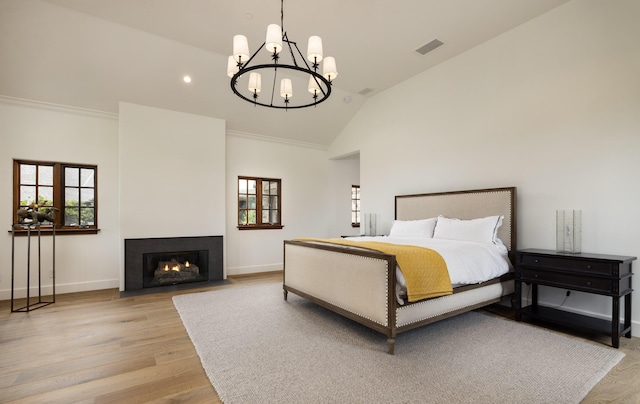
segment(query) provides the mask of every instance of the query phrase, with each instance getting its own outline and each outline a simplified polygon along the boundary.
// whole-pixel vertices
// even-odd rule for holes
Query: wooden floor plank
[[[210,383],[171,299],[174,295],[250,285],[282,282],[282,272],[230,277],[230,284],[206,288],[121,298],[117,289],[75,293],[56,296],[56,303],[28,313],[11,313],[9,301],[0,301],[0,402],[31,403],[144,403],[221,403]],[[640,338],[629,339],[622,338],[620,350],[627,355],[589,394],[582,403],[640,403],[640,387],[636,386],[640,370]],[[602,336],[598,341],[604,344],[611,342]]]

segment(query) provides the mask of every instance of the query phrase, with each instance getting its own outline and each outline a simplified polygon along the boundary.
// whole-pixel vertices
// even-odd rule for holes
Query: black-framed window
[[[360,227],[360,185],[352,185],[351,192],[351,207],[352,227]]]
[[[79,233],[96,233],[98,228],[97,217],[97,198],[97,165],[92,165],[42,161],[19,160],[14,159],[13,222],[17,223],[21,220],[19,216],[27,211],[35,210],[39,212],[55,214],[55,223],[47,219],[43,220],[41,224],[46,227],[55,225],[56,231]],[[52,217],[50,214],[44,217]]]
[[[243,230],[248,229],[280,229],[283,227],[281,221],[282,216],[281,179],[254,177],[238,176],[238,228]]]

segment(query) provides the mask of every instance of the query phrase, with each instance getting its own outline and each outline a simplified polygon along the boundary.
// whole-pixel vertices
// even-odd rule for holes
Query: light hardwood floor
[[[203,289],[120,298],[117,289],[58,295],[55,304],[27,313],[10,313],[9,301],[0,301],[0,403],[124,403],[159,402],[216,403],[220,402],[203,369],[193,346],[172,303],[171,297],[180,293],[194,293]],[[627,355],[587,396],[583,403],[640,403],[640,389],[637,381],[640,374],[640,338],[622,339],[621,349]],[[229,278],[231,284],[205,289],[210,290],[254,284],[275,283],[282,282],[280,272]],[[609,342],[606,338],[600,338],[603,343]]]

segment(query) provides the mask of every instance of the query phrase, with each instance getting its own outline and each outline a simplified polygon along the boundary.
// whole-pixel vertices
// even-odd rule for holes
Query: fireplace
[[[222,236],[203,236],[201,237],[146,238],[142,239],[125,239],[125,292],[137,290],[223,280],[223,261]]]
[[[143,266],[144,270],[143,279],[143,287],[150,287],[172,285],[193,282],[199,282],[208,280],[208,250],[202,250],[198,251],[167,252],[155,253],[143,253]]]

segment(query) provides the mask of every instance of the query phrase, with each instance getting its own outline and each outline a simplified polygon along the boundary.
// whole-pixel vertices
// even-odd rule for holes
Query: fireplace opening
[[[124,240],[124,294],[129,295],[137,293],[156,293],[169,290],[195,288],[208,284],[220,282],[225,282],[223,274],[223,236],[196,236],[189,237],[141,238]]]
[[[143,287],[153,287],[195,282],[199,282],[208,280],[208,251],[204,250],[197,251],[164,252],[156,253],[147,253],[143,254],[143,264],[144,270]]]

